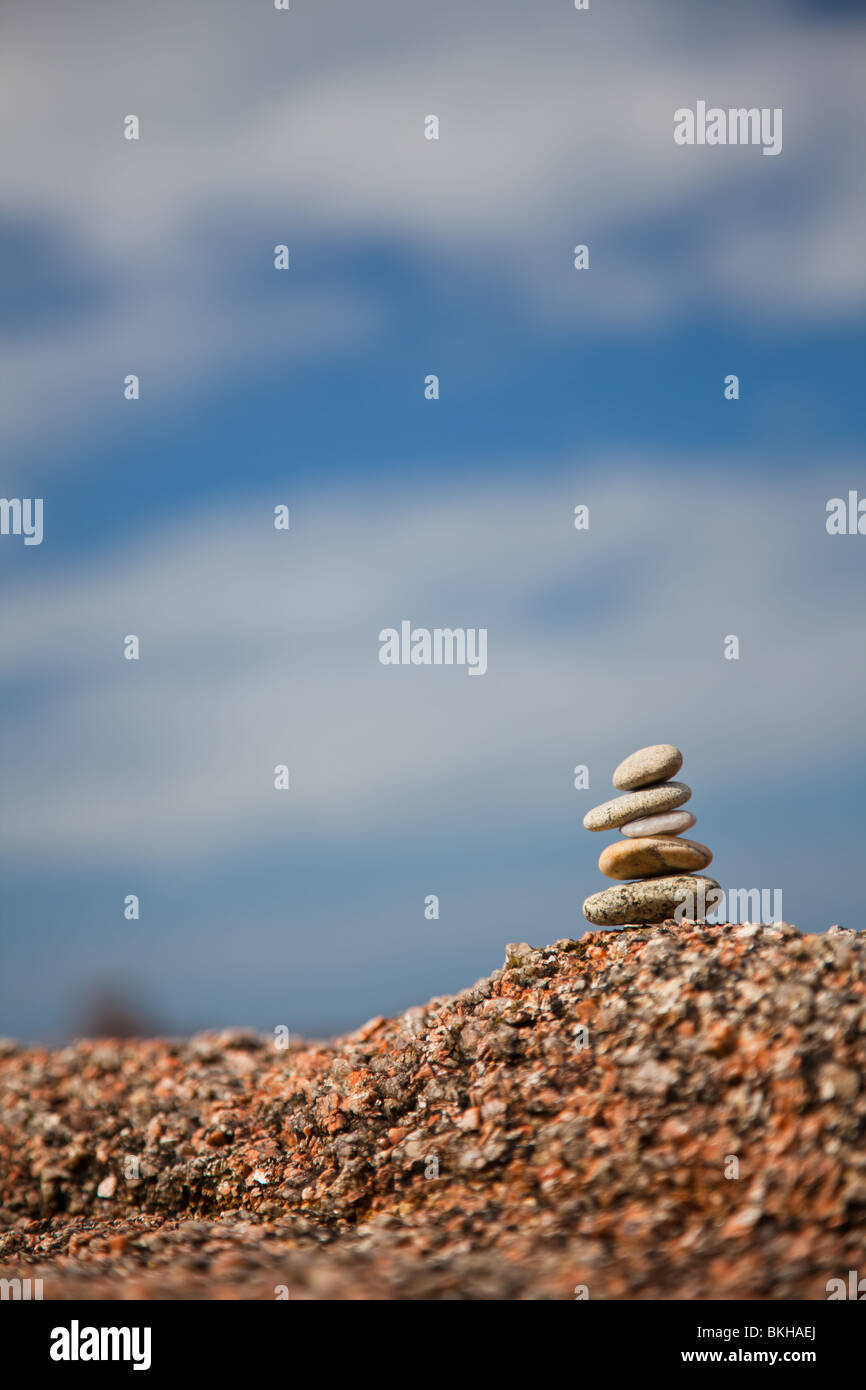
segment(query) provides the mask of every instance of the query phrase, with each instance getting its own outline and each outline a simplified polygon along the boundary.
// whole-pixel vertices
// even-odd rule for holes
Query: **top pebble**
[[[647,746],[635,752],[622,761],[614,771],[612,780],[615,787],[622,790],[634,790],[650,784],[666,781],[679,771],[683,762],[683,755],[675,746],[666,744]]]

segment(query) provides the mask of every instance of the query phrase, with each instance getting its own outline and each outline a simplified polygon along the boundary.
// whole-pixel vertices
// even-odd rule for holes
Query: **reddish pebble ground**
[[[184,1041],[82,1042],[55,1052],[0,1044],[0,1278],[43,1278],[44,1298],[533,1299],[825,1299],[827,1281],[866,1267],[866,934],[840,929],[806,937],[790,926],[668,924],[588,935],[541,948],[508,946],[505,967],[454,998],[434,1000],[393,1020],[377,1019],[336,1042],[278,1051],[273,1040],[231,1031]]]

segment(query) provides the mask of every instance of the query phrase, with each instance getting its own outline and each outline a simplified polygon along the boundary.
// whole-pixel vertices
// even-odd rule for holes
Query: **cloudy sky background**
[[[862,252],[865,25],[859,5],[592,1],[586,14],[567,3],[294,2],[288,15],[261,3],[14,3],[4,7],[0,61],[4,194],[0,220],[0,393],[4,439],[0,495],[45,498],[43,546],[0,538],[1,1033],[55,1041],[79,1029],[92,995],[111,986],[169,1031],[234,1024],[327,1033],[464,986],[501,963],[504,943],[581,933],[581,900],[604,884],[595,861],[608,838],[583,831],[582,814],[609,794],[614,763],[644,742],[678,742],[698,824],[722,886],[782,888],[785,917],[809,930],[862,925],[864,538],[826,535],[826,499],[866,487],[862,398],[866,261]],[[488,673],[380,667],[378,631],[405,618],[420,626],[488,627]],[[673,111],[702,99],[716,105],[784,107],[784,152],[674,146]],[[273,766],[290,764],[291,793],[273,791]],[[142,661],[122,660],[123,636],[140,635]],[[290,244],[292,271],[274,272],[273,247]],[[141,375],[142,400],[122,400],[126,373]],[[291,506],[292,531],[273,531],[275,504]],[[123,920],[125,894],[141,895],[141,921]],[[128,112],[141,117],[141,142],[121,138]],[[571,268],[576,243],[590,244],[591,270]],[[741,400],[722,399],[726,373],[740,374]],[[426,373],[440,374],[441,400],[423,400]],[[590,766],[590,791],[573,790],[574,764]],[[590,506],[590,531],[573,531],[575,504]],[[727,633],[741,637],[740,662],[722,658]],[[425,894],[440,894],[440,921],[424,920]],[[440,115],[441,141],[422,138],[429,112]]]

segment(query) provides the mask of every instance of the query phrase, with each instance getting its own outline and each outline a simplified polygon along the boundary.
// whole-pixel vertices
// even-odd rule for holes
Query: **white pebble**
[[[676,810],[669,812],[664,812],[630,821],[620,827],[621,833],[630,838],[676,835],[689,829],[696,824],[696,817],[690,812]]]

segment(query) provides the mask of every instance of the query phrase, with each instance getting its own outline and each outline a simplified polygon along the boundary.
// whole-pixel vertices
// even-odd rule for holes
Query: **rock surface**
[[[621,884],[601,891],[587,898],[583,905],[583,912],[588,921],[598,926],[617,926],[635,923],[658,923],[672,916],[683,904],[683,894],[691,895],[693,907],[703,893],[705,899],[712,889],[719,889],[719,885],[710,877],[699,875],[676,875]],[[712,912],[712,901],[706,907]]]
[[[675,809],[675,811],[643,817],[620,826],[620,833],[627,838],[635,838],[678,835],[694,826],[697,818],[690,812]]]
[[[88,1041],[54,1051],[0,1045],[0,1277],[43,1277],[45,1298],[273,1299],[279,1285],[294,1299],[574,1299],[575,1285],[586,1285],[591,1299],[825,1299],[827,1281],[863,1267],[866,1166],[866,932],[802,936],[792,927],[670,925],[599,933],[541,948],[510,946],[506,966],[454,998],[436,999],[393,1020],[377,1019],[338,1041],[275,1052],[272,1039],[228,1032],[179,1041]],[[739,1180],[727,1176],[728,1155],[740,1156]],[[96,1195],[108,1176],[117,1178],[111,1197]]]
[[[619,840],[603,850],[598,862],[599,869],[608,877],[620,880],[636,879],[647,876],[697,871],[706,867],[712,862],[712,853],[705,845],[679,837],[671,838],[657,836]]]
[[[602,804],[587,812],[583,820],[584,828],[593,831],[602,831],[619,827],[639,817],[674,809],[685,803],[691,797],[691,790],[686,784],[672,781],[631,792]]]
[[[614,771],[612,781],[615,787],[622,790],[637,789],[649,784],[664,782],[675,775],[683,764],[683,754],[673,745],[659,744],[645,747],[632,754],[621,762]]]

